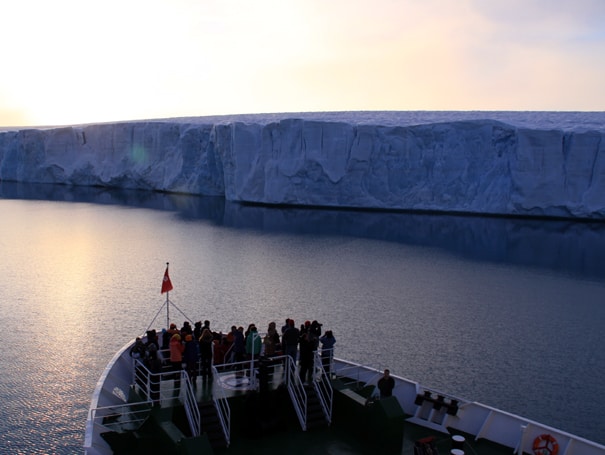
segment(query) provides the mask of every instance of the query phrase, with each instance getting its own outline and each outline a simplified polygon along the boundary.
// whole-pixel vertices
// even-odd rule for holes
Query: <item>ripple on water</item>
[[[605,362],[600,323],[605,319],[605,284],[546,270],[526,268],[510,262],[471,260],[438,248],[334,234],[325,236],[262,232],[214,225],[204,220],[184,220],[165,212],[118,207],[1,200],[3,234],[0,238],[4,269],[0,275],[1,301],[4,330],[0,331],[3,371],[0,380],[0,453],[80,454],[91,393],[106,363],[125,342],[143,331],[164,302],[159,287],[166,259],[171,261],[171,277],[176,290],[169,297],[194,320],[210,319],[217,330],[254,322],[263,330],[271,319],[281,325],[287,316],[299,322],[316,319],[335,332],[337,356],[381,368],[462,397],[477,400],[605,443],[601,412],[605,404],[602,390]],[[578,257],[595,248],[583,237],[573,239]],[[595,230],[596,245],[602,245],[601,234]],[[172,318],[182,323],[180,314],[174,310]]]

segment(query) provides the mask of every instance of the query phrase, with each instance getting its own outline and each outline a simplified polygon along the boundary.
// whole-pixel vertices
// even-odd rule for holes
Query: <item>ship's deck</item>
[[[379,452],[385,454],[425,455],[450,454],[454,434],[464,437],[464,454],[487,455],[512,454],[512,449],[482,439],[475,441],[471,435],[464,435],[459,432],[448,434],[420,426],[404,420],[411,416],[403,414],[397,423],[403,426],[400,439],[393,444],[376,435],[376,426],[368,421],[379,414],[363,411],[355,413],[351,404],[343,401],[350,400],[352,395],[358,394],[357,409],[370,406],[381,407],[381,402],[366,403],[367,392],[362,385],[345,377],[333,376],[331,382],[335,397],[332,424],[303,430],[292,410],[292,406],[286,392],[279,393],[283,373],[278,366],[270,383],[270,395],[259,397],[258,388],[250,382],[245,372],[223,371],[213,380],[203,380],[201,376],[195,379],[193,388],[198,404],[208,403],[218,393],[224,394],[231,406],[231,439],[228,447],[215,447],[201,453],[258,455],[277,452],[292,454],[327,454],[340,455],[373,454]],[[170,391],[172,387],[166,387],[167,393],[162,393],[158,408],[182,408],[178,399]],[[421,440],[430,442],[434,451],[415,451],[415,444]],[[125,452],[116,449],[115,453],[145,453],[148,447],[141,446],[141,452],[134,452],[131,440]],[[186,426],[183,411],[179,410],[171,414],[182,416],[181,427]],[[164,447],[162,453],[182,453],[171,451],[171,447]],[[364,419],[366,422],[356,422],[355,419]],[[268,415],[277,417],[272,420]]]
[[[398,376],[392,397],[377,401],[373,399],[372,392],[382,372],[372,368],[335,358],[329,369],[316,357],[311,385],[304,385],[298,380],[300,371],[287,356],[266,357],[246,362],[212,365],[213,379],[204,381],[200,375],[191,383],[190,378],[195,372],[175,372],[167,362],[152,371],[129,355],[131,341],[116,354],[101,376],[93,395],[84,446],[88,455],[163,453],[169,455],[252,454],[276,450],[287,453],[363,454],[368,453],[419,455],[451,454],[454,435],[464,436],[463,453],[490,455],[517,453],[513,447],[522,447],[525,453],[532,453],[532,444],[548,438],[567,455],[604,455],[605,447],[545,425],[493,408],[443,393]],[[434,450],[417,450],[417,441],[428,439]],[[318,401],[322,409],[317,413]],[[265,375],[271,378],[267,385]]]

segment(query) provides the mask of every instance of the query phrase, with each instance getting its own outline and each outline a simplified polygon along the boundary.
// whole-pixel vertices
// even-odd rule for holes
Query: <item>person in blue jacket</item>
[[[329,376],[331,372],[331,368],[333,359],[334,347],[336,340],[333,334],[332,330],[327,330],[324,335],[319,338],[321,345],[321,352],[322,364],[325,371]]]

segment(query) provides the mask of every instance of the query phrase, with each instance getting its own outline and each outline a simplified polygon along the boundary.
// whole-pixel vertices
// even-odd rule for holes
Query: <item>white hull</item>
[[[485,439],[511,448],[511,453],[533,453],[532,445],[535,438],[543,434],[549,434],[557,440],[559,445],[559,455],[605,455],[605,446],[531,420],[475,402],[471,402],[423,386],[413,381],[394,375],[396,385],[393,394],[398,400],[406,414],[413,415],[408,420],[413,423],[441,432],[448,433],[448,429],[455,430],[471,435],[476,439]],[[129,354],[132,341],[118,351],[104,371],[95,388],[87,421],[84,447],[87,455],[110,455],[112,450],[99,434],[107,429],[100,424],[106,408],[125,406],[130,387],[133,382],[133,361]],[[339,359],[334,359],[334,372],[338,375],[344,375],[374,385],[382,373],[375,369]],[[434,406],[434,400],[425,400],[421,405],[417,404],[418,396],[430,396],[435,398],[440,395],[445,403],[451,403],[454,399],[457,404],[457,412],[453,415],[448,414],[445,407]]]
[[[408,414],[414,414],[407,420],[413,423],[447,433],[447,428],[473,435],[477,439],[482,438],[511,448],[514,453],[533,453],[532,446],[534,439],[542,434],[550,434],[559,442],[559,455],[605,455],[605,446],[540,423],[476,402],[471,402],[423,386],[413,381],[392,374],[397,384],[392,394],[397,397],[404,411]],[[459,410],[455,416],[433,410],[432,404],[428,403],[421,406],[415,404],[416,396],[424,394],[425,390],[431,392],[433,396],[442,395],[446,401],[453,399],[459,401]],[[336,370],[356,368],[360,371],[360,379],[375,383],[380,376],[381,371],[342,360],[336,359]]]

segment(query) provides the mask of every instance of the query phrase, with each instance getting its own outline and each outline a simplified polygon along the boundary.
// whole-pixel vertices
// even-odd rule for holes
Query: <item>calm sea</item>
[[[337,356],[381,368],[389,367],[394,373],[458,396],[473,399],[605,443],[604,345],[605,297],[605,223],[579,223],[559,221],[258,207],[227,203],[219,198],[185,197],[151,193],[42,186],[0,185],[0,281],[2,310],[0,397],[0,453],[63,454],[80,453],[90,397],[101,371],[117,349],[146,328],[162,306],[161,280],[168,261],[174,288],[170,300],[192,320],[209,319],[216,330],[254,322],[261,328],[289,317],[299,322],[316,319],[335,332]],[[180,324],[185,318],[173,308],[172,315]]]

